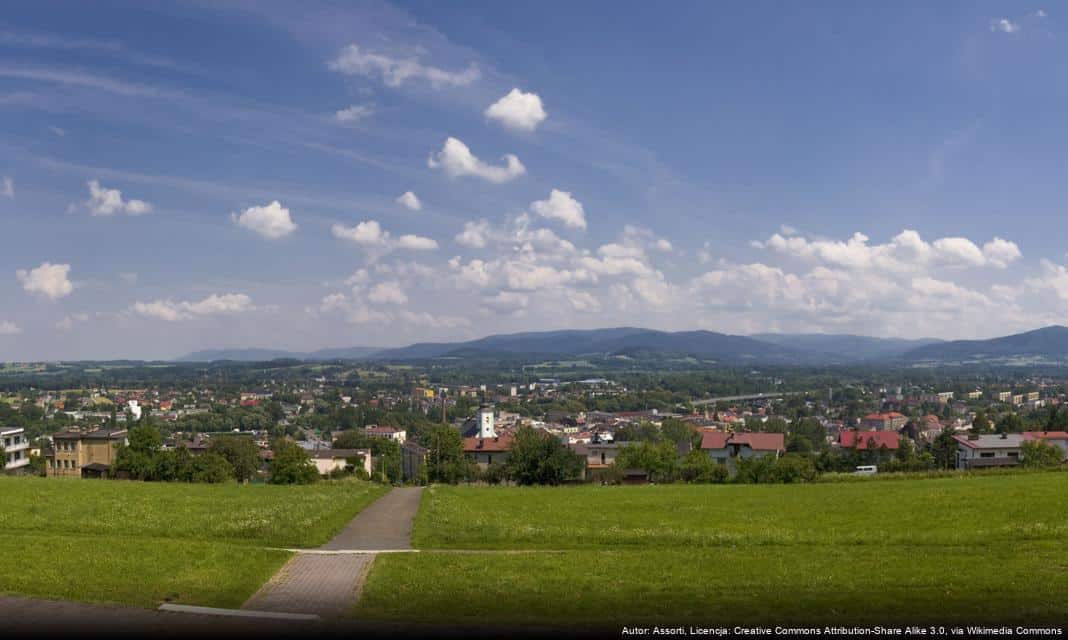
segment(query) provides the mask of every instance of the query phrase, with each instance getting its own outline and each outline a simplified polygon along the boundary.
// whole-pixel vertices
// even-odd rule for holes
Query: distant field
[[[359,617],[447,622],[520,623],[571,626],[609,626],[645,623],[767,624],[784,623],[959,624],[1062,623],[1068,613],[1068,554],[1063,553],[1068,539],[1068,474],[1044,474],[791,486],[681,486],[537,488],[473,487],[433,487],[426,492],[414,535],[419,554],[379,556],[355,613]],[[535,550],[524,553],[499,553],[490,550]]]
[[[155,607],[164,600],[198,605],[228,607],[239,606],[287,560],[290,553],[263,547],[309,547],[325,542],[358,512],[387,489],[374,484],[351,481],[296,487],[261,485],[217,485],[0,477],[0,545],[11,553],[11,562],[0,563],[0,593]]]

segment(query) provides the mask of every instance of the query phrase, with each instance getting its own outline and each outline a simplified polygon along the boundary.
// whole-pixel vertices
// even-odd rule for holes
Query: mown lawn
[[[164,601],[220,607],[238,607],[284,564],[291,554],[274,547],[314,547],[327,541],[363,508],[389,489],[358,481],[326,482],[308,486],[220,485],[0,477],[0,547],[8,551],[10,561],[0,564],[0,594],[5,594],[153,607]]]
[[[954,545],[1031,540],[1068,539],[1068,472],[805,485],[680,485],[621,487],[582,486],[558,488],[434,487],[427,490],[412,538],[417,548],[490,549],[553,549],[688,546],[815,544],[858,545]]]
[[[1015,475],[795,486],[683,486],[534,488],[478,487],[434,487],[425,493],[414,535],[419,554],[379,556],[354,615],[364,618],[454,622],[611,627],[633,624],[1028,624],[1061,624],[1068,614],[1068,520],[1068,473]],[[534,550],[527,553],[502,553],[507,550]]]
[[[248,485],[228,484],[220,485],[0,477],[0,531],[132,537],[139,536],[231,542],[280,547],[314,547],[326,542],[363,508],[386,492],[386,487],[358,481],[325,482],[302,486]]]
[[[186,539],[139,537],[44,535],[0,533],[0,543],[14,561],[0,563],[0,594],[130,605],[154,608],[164,601],[217,607],[238,607],[266,582],[291,556],[289,552]]]

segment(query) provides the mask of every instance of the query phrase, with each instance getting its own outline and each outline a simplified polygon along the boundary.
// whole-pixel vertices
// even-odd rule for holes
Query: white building
[[[11,428],[9,429],[0,429],[0,441],[3,445],[4,457],[4,471],[10,471],[20,469],[29,465],[29,454],[30,444],[24,433],[24,428]]]
[[[497,434],[495,430],[495,425],[494,410],[492,406],[484,404],[479,409],[477,415],[477,420],[479,428],[479,432],[478,437],[483,439],[490,438],[497,438]]]
[[[142,415],[142,409],[139,404],[137,400],[128,400],[128,410],[133,419],[133,420],[137,421],[141,419]]]
[[[1021,446],[1028,438],[1022,434],[1016,433],[982,435],[974,434],[953,436],[957,443],[956,462],[956,469],[962,469],[1013,466],[1019,464],[1021,453]]]

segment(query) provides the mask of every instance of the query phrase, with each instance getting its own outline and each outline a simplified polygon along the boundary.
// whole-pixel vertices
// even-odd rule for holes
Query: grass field
[[[238,606],[280,568],[291,554],[270,547],[311,547],[327,541],[359,511],[387,490],[381,486],[352,481],[295,487],[260,485],[204,485],[0,477],[0,544],[15,562],[0,563],[0,593],[153,607],[164,601],[223,607]]]
[[[420,554],[384,556],[377,559],[355,616],[446,622],[486,622],[558,625],[796,623],[1061,623],[1068,614],[1068,554],[1064,553],[1068,537],[1068,474],[1047,474],[788,486],[682,486],[534,488],[476,487],[435,487],[427,491],[413,537]],[[464,550],[539,550],[527,553],[460,552]]]

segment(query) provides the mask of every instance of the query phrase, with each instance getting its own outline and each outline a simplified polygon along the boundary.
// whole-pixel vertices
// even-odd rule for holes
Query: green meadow
[[[218,485],[0,477],[0,542],[18,561],[0,564],[0,593],[154,607],[165,601],[220,607],[237,607],[281,567],[291,554],[281,547],[314,547],[328,540],[359,511],[387,490],[382,487],[358,481],[326,482],[308,486]]]
[[[837,624],[842,622],[880,624],[1030,624],[1063,622],[1068,613],[1068,553],[1068,473],[1029,474],[804,485],[755,485],[526,488],[490,487],[433,487],[426,491],[413,536],[419,554],[381,556],[376,560],[355,615],[368,618],[452,622],[614,627],[623,624]]]

